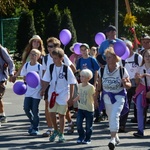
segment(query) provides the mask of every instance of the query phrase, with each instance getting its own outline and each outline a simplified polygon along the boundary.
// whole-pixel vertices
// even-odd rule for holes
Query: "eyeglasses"
[[[36,56],[38,55],[34,53],[30,53],[31,56]]]
[[[47,45],[47,48],[54,48],[56,46],[52,45]]]

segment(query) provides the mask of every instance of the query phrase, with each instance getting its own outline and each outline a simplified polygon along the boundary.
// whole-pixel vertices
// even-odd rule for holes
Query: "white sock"
[[[0,112],[0,116],[5,116],[5,112],[1,113]]]

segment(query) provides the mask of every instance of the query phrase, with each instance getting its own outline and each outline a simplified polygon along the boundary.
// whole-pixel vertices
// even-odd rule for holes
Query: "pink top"
[[[136,92],[134,96],[133,97],[134,102],[136,103],[137,96],[140,94],[142,94],[142,106],[145,107],[146,107],[150,104],[147,103],[146,96],[146,89],[145,85],[144,85],[140,83],[136,89]],[[150,90],[150,86],[148,86],[149,91]]]

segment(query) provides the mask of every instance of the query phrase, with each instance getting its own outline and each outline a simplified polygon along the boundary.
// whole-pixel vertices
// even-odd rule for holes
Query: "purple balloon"
[[[26,93],[27,89],[27,87],[25,83],[21,81],[17,81],[13,86],[13,90],[15,94],[20,95],[22,95]]]
[[[100,32],[96,34],[95,37],[95,41],[97,45],[100,45],[105,39],[106,41],[106,37],[104,33]]]
[[[126,51],[125,51],[124,55],[121,56],[122,61],[123,60],[126,60],[130,55],[130,51],[128,47],[126,47]]]
[[[73,50],[74,48],[74,53],[76,53],[78,55],[82,54],[80,53],[80,49],[81,43],[77,43],[75,44]]]
[[[64,29],[60,32],[59,37],[59,38],[62,43],[62,44],[66,46],[70,41],[72,37],[72,36],[71,32],[67,29]]]
[[[26,81],[27,85],[31,87],[31,88],[35,88],[39,85],[40,81],[40,78],[38,73],[34,71],[30,71],[32,72],[28,72],[26,76]]]
[[[114,43],[114,48],[115,54],[119,56],[119,57],[123,56],[126,51],[126,44],[122,41],[118,41]]]

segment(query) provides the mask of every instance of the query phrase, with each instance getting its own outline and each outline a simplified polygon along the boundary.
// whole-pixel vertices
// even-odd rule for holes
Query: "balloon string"
[[[64,51],[65,49],[65,44],[64,46]]]

